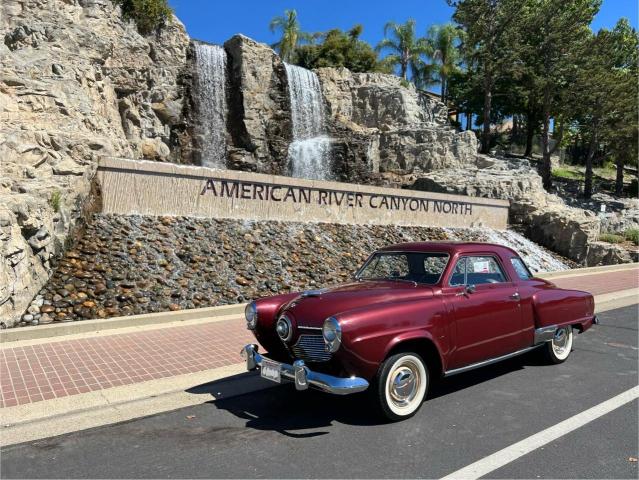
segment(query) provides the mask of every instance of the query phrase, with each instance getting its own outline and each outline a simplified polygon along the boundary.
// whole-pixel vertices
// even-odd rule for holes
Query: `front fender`
[[[406,302],[359,312],[356,317],[339,318],[343,331],[342,346],[335,356],[344,366],[348,373],[370,379],[374,377],[380,365],[392,349],[404,342],[417,341],[431,342],[437,350],[442,366],[446,365],[443,353],[448,350],[447,339],[447,323],[442,302],[433,298],[425,301]]]

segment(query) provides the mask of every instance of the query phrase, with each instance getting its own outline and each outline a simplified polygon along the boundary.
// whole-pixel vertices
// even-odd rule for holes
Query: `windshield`
[[[380,252],[374,254],[360,270],[355,277],[360,280],[378,280],[407,281],[433,285],[438,283],[448,261],[448,255],[443,253],[400,252]]]

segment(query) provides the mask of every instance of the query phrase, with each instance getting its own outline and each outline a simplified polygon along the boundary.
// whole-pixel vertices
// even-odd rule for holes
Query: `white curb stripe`
[[[632,401],[639,398],[639,387],[634,387],[622,393],[591,408],[531,436],[450,474],[444,477],[443,480],[456,479],[477,479],[488,474],[509,463],[575,430],[600,417]]]

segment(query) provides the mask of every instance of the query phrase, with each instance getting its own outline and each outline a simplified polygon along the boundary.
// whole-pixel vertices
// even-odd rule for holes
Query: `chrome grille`
[[[325,344],[322,335],[312,335],[302,334],[299,338],[296,344],[291,347],[292,350],[296,358],[311,362],[325,362],[331,360],[331,354],[325,350]]]

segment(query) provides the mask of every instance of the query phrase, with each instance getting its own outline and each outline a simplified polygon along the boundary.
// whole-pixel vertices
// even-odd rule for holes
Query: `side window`
[[[525,280],[532,278],[532,275],[523,261],[518,257],[512,257],[511,260],[512,265],[517,274],[520,279]]]
[[[466,258],[464,257],[457,261],[452,273],[449,284],[452,286],[466,285]]]
[[[467,268],[466,280],[468,285],[476,285],[492,283],[502,283],[507,281],[505,276],[495,258],[488,256],[472,256],[467,258]]]

